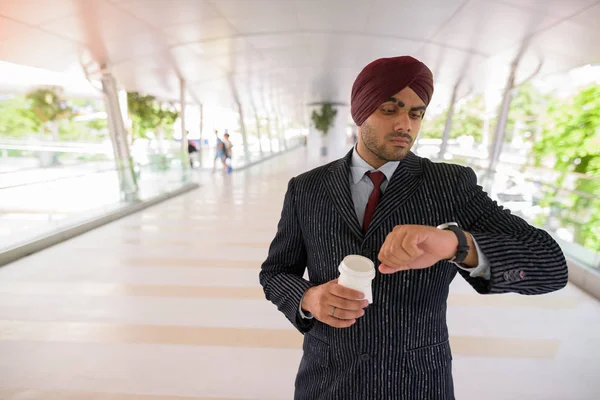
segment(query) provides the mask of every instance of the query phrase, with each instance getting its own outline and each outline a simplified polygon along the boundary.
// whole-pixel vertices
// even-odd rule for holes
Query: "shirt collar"
[[[358,183],[364,176],[366,172],[370,172],[377,171],[383,172],[389,182],[391,179],[400,162],[398,161],[390,161],[386,163],[377,169],[374,168],[365,161],[358,153],[355,144],[350,162],[350,166],[352,175],[352,179],[354,184]]]

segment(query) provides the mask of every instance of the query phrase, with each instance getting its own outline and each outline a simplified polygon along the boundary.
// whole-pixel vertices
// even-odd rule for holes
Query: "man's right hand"
[[[318,320],[333,327],[340,328],[344,328],[349,327],[355,323],[356,319],[364,315],[364,310],[368,305],[368,300],[364,299],[364,294],[358,291],[339,285],[337,279],[321,285],[313,287],[307,290],[303,298],[301,306],[302,310],[308,311]]]

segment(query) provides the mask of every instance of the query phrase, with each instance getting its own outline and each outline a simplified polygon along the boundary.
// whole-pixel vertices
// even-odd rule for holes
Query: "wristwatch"
[[[448,261],[458,264],[462,263],[466,258],[470,249],[465,232],[460,228],[456,222],[450,222],[437,226],[437,229],[445,230],[449,230],[453,232],[457,236],[458,242],[458,247],[454,257]]]

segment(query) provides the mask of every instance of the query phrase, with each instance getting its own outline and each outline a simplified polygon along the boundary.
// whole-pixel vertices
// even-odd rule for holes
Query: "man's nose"
[[[394,131],[397,132],[410,133],[411,131],[411,121],[408,113],[402,112],[401,111],[396,119],[395,118],[394,125]]]

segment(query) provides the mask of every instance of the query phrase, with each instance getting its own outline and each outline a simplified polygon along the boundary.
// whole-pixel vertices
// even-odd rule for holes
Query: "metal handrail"
[[[45,170],[55,169],[58,170],[86,164],[91,163],[113,163],[114,165],[114,160],[106,160],[104,161],[100,160],[95,161],[82,161],[69,164],[62,164],[49,166],[42,168]],[[0,171],[0,175],[6,174],[6,175],[10,174],[14,174],[18,173],[41,169],[39,166],[34,166],[32,167],[21,168],[13,170]]]
[[[561,172],[542,166],[536,166],[528,163],[526,164],[521,164],[514,162],[508,161],[504,161],[500,160],[499,163],[502,164],[506,164],[514,166],[523,167],[527,169],[533,169],[540,170],[546,172],[560,173]],[[597,181],[600,181],[600,177],[595,176],[591,176],[577,172],[571,171],[567,173],[571,176],[579,177],[579,178]],[[484,160],[486,159],[467,155],[457,154],[449,152],[447,153],[459,157],[463,157],[469,159]]]
[[[35,181],[26,183],[6,186],[0,186],[0,190],[14,189],[14,188],[30,186],[42,184],[55,182],[63,180],[72,179],[78,179],[89,176],[97,174],[110,172],[117,171],[117,167],[112,167],[107,169],[97,170],[89,173],[83,174],[73,175],[56,178],[52,179]]]
[[[600,200],[600,196],[591,193],[583,192],[577,190],[560,187],[551,184],[551,183],[543,181],[525,177],[524,180],[528,182],[539,184],[543,186],[558,190],[558,192],[566,192],[571,194],[575,194],[582,197],[594,200]],[[486,168],[473,165],[470,167],[477,170],[486,170]],[[507,174],[509,176],[513,175]],[[492,173],[496,174],[497,172]]]
[[[96,170],[88,173],[82,174],[72,175],[51,179],[47,179],[30,182],[20,184],[5,186],[0,186],[0,190],[10,189],[29,186],[38,185],[55,182],[63,180],[74,179],[78,179],[98,174],[111,172],[120,170],[115,166],[111,166],[113,167],[102,169]],[[148,166],[158,165],[158,163],[149,163],[149,164],[141,166],[143,168],[150,167]]]

